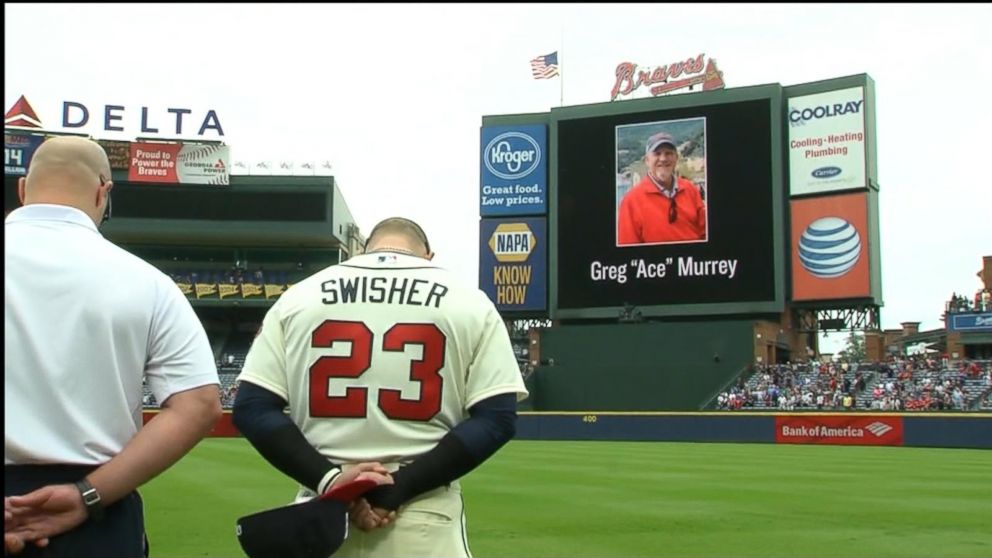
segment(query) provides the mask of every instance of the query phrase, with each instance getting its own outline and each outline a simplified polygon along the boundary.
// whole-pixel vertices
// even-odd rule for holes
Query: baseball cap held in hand
[[[348,503],[375,485],[375,481],[360,479],[334,488],[323,495],[306,502],[272,509],[242,517],[237,520],[237,534],[240,545],[249,558],[328,558],[342,545],[348,534]]]
[[[237,522],[237,534],[240,545],[249,558],[329,558],[343,543],[347,536],[348,524],[347,503],[316,498],[306,502],[268,510],[239,518]]]

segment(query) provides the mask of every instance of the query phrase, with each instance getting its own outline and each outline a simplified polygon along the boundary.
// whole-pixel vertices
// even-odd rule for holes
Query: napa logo
[[[801,265],[814,276],[823,279],[830,279],[840,277],[851,271],[858,261],[862,252],[862,241],[856,228],[849,222],[838,217],[823,217],[811,223],[802,234],[798,244],[798,253]]]
[[[499,262],[504,263],[523,262],[527,260],[536,246],[536,237],[526,223],[504,223],[497,226],[489,240],[488,245]]]
[[[814,169],[811,173],[812,177],[819,179],[825,179],[834,177],[839,175],[843,172],[839,167],[831,166]]]
[[[506,180],[516,180],[527,176],[537,169],[542,157],[541,149],[537,141],[529,135],[521,132],[512,131],[499,134],[488,143],[484,151],[484,163],[486,167],[493,175]]]

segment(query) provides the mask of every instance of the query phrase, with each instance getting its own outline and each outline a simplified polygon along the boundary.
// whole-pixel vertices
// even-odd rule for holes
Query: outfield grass
[[[992,452],[983,450],[740,444],[513,441],[488,462],[463,479],[470,545],[476,558],[738,557],[879,558],[942,557],[992,557]],[[172,469],[142,489],[152,558],[243,557],[233,532],[237,516],[287,503],[295,493],[295,484],[267,465],[243,439],[207,439]]]

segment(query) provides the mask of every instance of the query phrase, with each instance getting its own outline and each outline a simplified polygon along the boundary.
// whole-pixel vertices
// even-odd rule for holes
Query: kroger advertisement
[[[852,189],[867,188],[865,102],[864,87],[855,87],[847,89],[789,98],[788,103],[787,120],[788,124],[790,195],[800,195]]]
[[[481,183],[480,216],[493,216],[546,214],[547,208],[547,126],[542,125],[485,126],[481,128]]]
[[[494,303],[499,311],[542,311],[546,309],[547,295],[547,247],[546,222],[544,217],[504,219],[482,219],[480,223],[480,287]]]

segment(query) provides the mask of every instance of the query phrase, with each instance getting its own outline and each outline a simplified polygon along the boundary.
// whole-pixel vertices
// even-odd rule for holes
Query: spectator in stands
[[[845,393],[843,397],[843,407],[845,411],[849,411],[853,409],[854,399],[851,393]]]
[[[177,286],[163,273],[103,238],[97,228],[106,217],[112,183],[108,156],[96,142],[76,137],[53,137],[36,150],[27,176],[17,183],[17,194],[23,205],[5,219],[5,545],[8,550],[59,558],[138,558],[146,555],[142,505],[137,488],[176,462],[207,434],[220,415],[217,372],[204,328]],[[142,428],[143,378],[162,405],[162,411]],[[34,548],[48,545],[41,554]]]
[[[964,394],[960,388],[957,387],[956,386],[951,394],[952,404],[952,408],[959,410],[965,410],[965,403]]]

